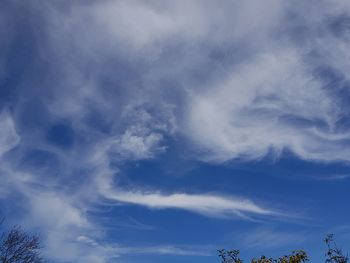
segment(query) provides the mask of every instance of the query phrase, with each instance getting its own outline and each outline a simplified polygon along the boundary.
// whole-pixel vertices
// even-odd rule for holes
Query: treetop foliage
[[[0,263],[42,263],[43,261],[40,255],[40,246],[39,237],[35,235],[30,235],[23,230],[18,226],[14,226],[9,232],[5,232],[1,234],[0,239]]]
[[[253,258],[250,263],[301,263],[309,261],[307,253],[303,250],[295,250],[291,254],[280,257],[275,259],[273,258],[268,258],[264,255],[257,259]],[[343,254],[342,249],[338,247],[334,239],[334,234],[330,234],[326,236],[324,241],[327,246],[327,251],[325,254],[326,258],[325,263],[348,263],[348,256]],[[240,250],[232,250],[220,249],[218,251],[218,255],[221,259],[221,263],[243,263],[243,260],[239,257]]]

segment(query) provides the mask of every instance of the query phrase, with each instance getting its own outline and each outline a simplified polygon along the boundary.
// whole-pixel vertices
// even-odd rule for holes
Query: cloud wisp
[[[286,245],[293,244],[293,245],[298,244],[302,244],[307,239],[307,235],[304,233],[281,231],[265,227],[260,227],[249,232],[244,234],[245,235],[240,236],[240,242],[243,242],[244,246],[250,248],[259,248],[268,249],[282,247]]]
[[[130,192],[114,190],[116,191],[108,191],[104,193],[107,198],[128,204],[133,204],[147,207],[153,209],[180,209],[212,217],[230,217],[235,216],[246,217],[246,214],[270,216],[274,215],[273,211],[261,207],[248,200],[231,198],[214,195],[199,194],[195,195],[194,194],[178,193],[167,195],[156,193],[146,193],[138,191]]]
[[[159,246],[137,247],[117,247],[116,251],[117,250],[119,254],[149,254],[166,255],[189,256],[210,256],[211,252],[207,245],[201,248],[188,246],[190,247],[182,247],[171,245],[157,245]]]

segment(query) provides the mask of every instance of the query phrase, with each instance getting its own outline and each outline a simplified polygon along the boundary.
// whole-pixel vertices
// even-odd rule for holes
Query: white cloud
[[[166,245],[159,245],[137,246],[125,246],[117,244],[111,244],[105,245],[97,243],[94,239],[88,236],[82,236],[84,235],[76,237],[78,242],[85,243],[93,246],[97,250],[104,251],[105,254],[109,254],[110,258],[117,258],[124,254],[129,255],[141,254],[156,255],[166,255],[189,256],[210,256],[212,249],[208,246],[188,246]],[[100,262],[98,261],[92,261],[95,262]]]
[[[313,74],[314,68],[327,62],[346,73],[348,68],[345,56],[347,44],[343,40],[335,39],[326,29],[325,23],[329,18],[341,15],[342,8],[347,8],[345,3],[340,1],[334,7],[313,11],[304,18],[296,16],[294,21],[290,21],[290,16],[296,9],[307,10],[308,5],[299,1],[297,5],[271,0],[268,5],[259,1],[239,2],[224,1],[219,5],[206,1],[167,2],[155,1],[104,1],[82,6],[73,5],[70,13],[63,14],[50,8],[50,20],[52,28],[52,45],[65,54],[73,47],[84,43],[77,60],[61,61],[63,68],[75,68],[66,72],[68,81],[78,87],[73,91],[60,91],[50,108],[59,113],[64,108],[79,112],[78,117],[85,116],[91,101],[106,119],[116,126],[124,119],[115,112],[123,112],[133,104],[142,109],[152,105],[156,118],[166,126],[170,124],[169,115],[164,117],[162,104],[175,104],[177,113],[171,121],[178,132],[190,139],[197,148],[200,159],[210,161],[224,161],[236,158],[258,159],[262,157],[272,149],[277,155],[284,149],[289,149],[303,159],[321,161],[349,160],[349,151],[340,146],[350,137],[334,129],[342,111],[336,99],[324,86],[323,80]],[[165,148],[161,144],[164,134],[151,126],[138,126],[131,122],[122,130],[113,131],[112,139],[124,158],[137,159],[153,157],[153,153]],[[118,73],[121,69],[105,68],[112,57],[133,65],[128,81],[120,83],[122,91],[116,96],[105,96],[101,91],[104,84],[99,82],[100,78]],[[302,26],[310,30],[308,39],[302,45],[293,39],[294,27]],[[163,80],[169,78],[168,83],[175,82],[174,87],[181,96],[175,101],[166,96],[168,87]],[[328,58],[326,62],[307,60],[310,52],[320,52]],[[95,69],[87,74],[79,66],[85,63]],[[193,80],[198,72],[203,71],[203,81]],[[212,57],[215,51],[222,55],[221,60]],[[177,54],[169,57],[168,50]],[[332,140],[340,136],[345,140]],[[324,32],[322,36],[316,35],[319,31]],[[330,7],[325,1],[321,4]],[[116,103],[120,108],[114,110]]]
[[[69,227],[73,226],[79,228],[88,227],[88,222],[84,215],[80,209],[75,207],[71,204],[64,197],[60,196],[56,193],[47,193],[38,193],[34,196],[30,196],[31,207],[32,205],[31,213],[34,218],[32,221],[40,224],[41,225],[48,225],[49,227],[62,228]]]
[[[140,110],[134,109],[130,103],[124,110],[122,116],[123,120],[126,120],[128,124],[126,130],[119,136],[106,142],[110,145],[110,154],[115,154],[124,160],[138,160],[154,158],[157,154],[164,152],[167,148],[163,144],[164,138],[163,134],[167,134],[171,132],[171,124],[164,124],[158,120],[144,109]]]
[[[13,120],[10,115],[6,112],[2,112],[0,115],[0,157],[5,153],[13,148],[18,144],[20,140],[20,136],[17,134]]]
[[[79,238],[87,233],[91,234],[98,235],[97,227],[89,220],[86,214],[86,203],[82,206],[77,205],[78,199],[59,192],[45,190],[44,192],[37,190],[30,189],[29,185],[23,185],[27,190],[22,189],[24,195],[26,200],[26,208],[28,211],[26,217],[21,224],[29,228],[36,229],[40,229],[40,236],[45,246],[43,250],[44,256],[53,260],[61,262],[82,262],[101,263],[106,262],[106,256],[98,249],[93,251],[88,247],[92,244],[84,244]],[[97,258],[94,260],[91,258]]]
[[[240,2],[223,1],[218,5],[210,1],[195,1],[164,2],[162,1],[152,1],[148,2],[138,1],[110,1],[95,4],[83,9],[79,8],[76,9],[78,15],[74,20],[86,17],[92,18],[92,23],[94,30],[102,29],[104,34],[103,38],[99,40],[100,45],[103,41],[120,44],[119,48],[135,54],[145,54],[144,52],[151,52],[147,55],[156,56],[162,51],[164,43],[170,41],[182,41],[186,42],[207,41],[211,41],[218,42],[222,41],[242,38],[254,33],[258,38],[269,32],[282,17],[284,4],[278,1],[270,0],[263,5],[260,1]],[[110,43],[107,47],[111,48]]]
[[[334,127],[342,111],[335,102],[335,98],[324,87],[324,83],[312,73],[315,66],[304,58],[313,49],[325,53],[335,67],[340,67],[345,73],[347,66],[341,54],[346,54],[344,41],[334,40],[326,34],[324,38],[308,42],[303,48],[285,38],[292,37],[282,33],[283,27],[292,30],[293,24],[287,20],[288,13],[295,11],[293,5],[276,1],[262,4],[258,1],[230,3],[225,1],[220,5],[199,1],[168,3],[153,1],[148,2],[132,1],[126,3],[119,1],[97,3],[83,8],[74,7],[75,15],[66,21],[79,21],[88,16],[92,31],[72,27],[78,32],[77,39],[84,42],[93,50],[99,49],[110,54],[127,54],[127,59],[147,61],[149,66],[139,77],[142,81],[141,88],[131,92],[147,99],[149,103],[159,104],[160,96],[166,88],[159,84],[159,80],[167,76],[176,76],[176,79],[187,92],[183,101],[175,102],[185,109],[177,115],[178,131],[188,137],[199,148],[197,152],[206,152],[199,158],[210,161],[224,161],[236,158],[256,159],[262,157],[272,149],[277,155],[284,149],[290,149],[302,159],[328,161],[348,160],[349,152],[341,147],[343,141],[334,141],[331,137],[344,135],[335,131]],[[124,130],[117,143],[124,157],[134,159],[147,158],[151,156],[149,149],[155,150],[157,145],[162,139],[162,134],[150,131],[140,136],[132,126]],[[326,12],[312,12],[303,23],[316,32],[324,20],[339,13],[340,8],[333,8]],[[231,56],[233,61],[226,66],[218,65],[208,59],[211,53],[205,49],[198,49],[204,42],[214,50],[222,48],[224,53]],[[207,83],[194,84],[188,74],[202,67],[205,71],[207,66],[212,67],[213,80],[208,76]],[[179,55],[168,61],[164,50],[171,47],[172,42],[179,43]],[[228,42],[239,50],[224,49]],[[91,97],[99,93],[92,87]],[[240,52],[248,55],[240,59]],[[150,90],[154,97],[147,96]],[[226,73],[217,70],[222,67]],[[91,38],[93,33],[99,36]],[[297,25],[301,21],[294,21]]]
[[[163,136],[158,133],[140,134],[140,135],[131,128],[128,128],[118,141],[116,143],[116,147],[121,156],[125,159],[134,160],[144,159],[148,159],[153,157],[155,152],[164,150],[159,145],[162,140],[163,140]]]
[[[138,246],[132,247],[117,247],[116,250],[117,250],[119,254],[150,254],[167,255],[190,256],[210,256],[211,252],[209,248],[207,247],[182,247],[171,245],[159,245],[155,246],[144,246],[136,247]]]
[[[248,200],[231,198],[213,195],[200,194],[196,195],[192,194],[178,193],[167,195],[156,193],[148,193],[137,191],[131,191],[127,192],[118,189],[114,191],[108,190],[104,190],[104,194],[107,198],[121,202],[126,203],[144,206],[153,209],[180,209],[212,217],[225,217],[240,216],[244,217],[248,214],[270,216],[274,214],[271,210],[261,207]]]
[[[349,160],[349,151],[341,145],[342,139],[348,139],[348,134],[338,134],[332,130],[338,118],[339,110],[320,81],[307,73],[310,69],[303,61],[300,53],[290,48],[284,48],[260,56],[229,72],[225,80],[213,83],[202,92],[190,92],[190,96],[188,109],[189,113],[186,117],[186,122],[183,132],[193,140],[198,146],[203,148],[207,151],[203,158],[210,161],[224,161],[235,158],[257,159],[263,157],[271,149],[278,153],[286,147],[303,159],[320,160]],[[314,123],[323,123],[322,127]],[[337,141],[335,136],[341,137]]]

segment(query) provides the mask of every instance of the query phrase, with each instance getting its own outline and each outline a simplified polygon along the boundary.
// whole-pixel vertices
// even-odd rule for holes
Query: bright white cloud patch
[[[123,114],[123,118],[131,121],[126,130],[117,138],[110,141],[111,151],[124,160],[140,160],[153,158],[155,155],[165,151],[166,147],[162,145],[163,141],[163,133],[169,133],[170,131],[168,126],[161,123],[144,110],[127,109]]]
[[[195,142],[209,151],[205,158],[216,161],[225,161],[237,157],[252,159],[262,158],[271,149],[278,153],[284,148],[288,148],[304,159],[325,160],[348,159],[348,150],[342,148],[340,143],[332,138],[335,134],[332,130],[338,117],[339,111],[320,81],[308,74],[309,69],[303,61],[301,54],[292,49],[283,49],[263,54],[229,72],[227,79],[211,84],[201,93],[190,93],[189,108],[190,113],[187,117],[185,133]],[[322,127],[317,127],[317,122],[323,123]]]

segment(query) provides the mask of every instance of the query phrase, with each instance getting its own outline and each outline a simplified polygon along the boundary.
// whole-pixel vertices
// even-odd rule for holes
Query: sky
[[[42,252],[48,262],[105,263],[200,263],[218,262],[217,249],[239,249],[245,260],[264,254],[273,257],[285,254],[297,249],[305,249],[314,261],[322,260],[326,248],[322,241],[327,233],[334,233],[338,243],[350,249],[349,199],[350,172],[350,2],[346,0],[313,0],[307,1],[251,0],[223,1],[197,0],[136,0],[124,1],[114,0],[38,1],[3,0],[0,4],[0,215],[5,218],[2,228],[20,225],[28,232],[39,234],[43,246]]]

